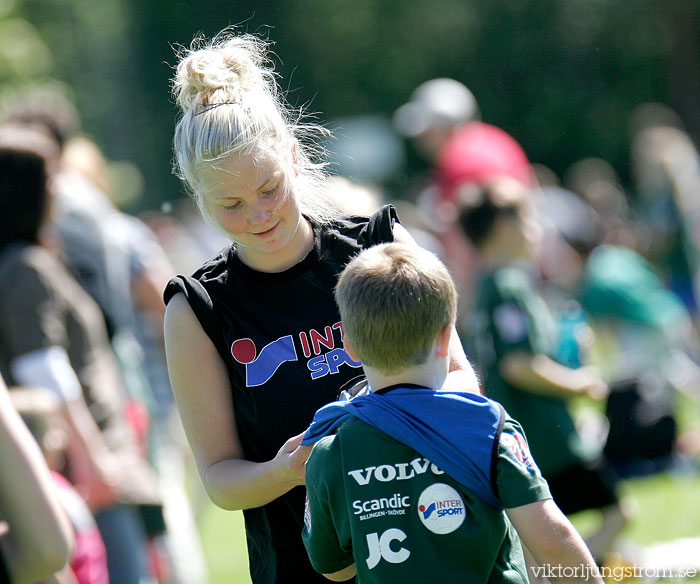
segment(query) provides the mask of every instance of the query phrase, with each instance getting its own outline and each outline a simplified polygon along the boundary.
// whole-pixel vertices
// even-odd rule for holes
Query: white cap
[[[436,78],[423,83],[415,89],[409,102],[397,109],[393,117],[393,124],[398,133],[407,137],[416,137],[423,133],[430,128],[439,125],[457,125],[478,117],[478,105],[472,92],[464,85],[458,81],[448,78]]]

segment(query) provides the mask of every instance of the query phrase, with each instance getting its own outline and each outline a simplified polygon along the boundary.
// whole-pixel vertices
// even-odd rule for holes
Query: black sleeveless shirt
[[[341,323],[333,292],[338,276],[348,261],[362,249],[381,243],[394,241],[393,225],[398,220],[393,206],[384,206],[370,217],[344,216],[327,226],[314,226],[315,243],[313,249],[300,263],[281,273],[262,273],[249,268],[238,259],[232,246],[197,270],[191,277],[178,276],[169,282],[164,295],[166,304],[178,292],[184,293],[194,313],[226,364],[231,384],[238,434],[246,459],[257,462],[270,461],[287,439],[305,430],[319,407],[336,399],[341,386],[362,373],[359,363],[352,361],[342,347]],[[251,575],[254,583],[327,582],[310,565],[301,539],[305,489],[298,486],[265,506],[244,511]]]

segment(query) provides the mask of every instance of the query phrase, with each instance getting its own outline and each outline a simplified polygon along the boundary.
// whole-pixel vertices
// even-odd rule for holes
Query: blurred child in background
[[[530,204],[522,186],[509,179],[500,178],[484,186],[466,185],[461,188],[459,224],[478,252],[481,273],[473,312],[464,331],[465,340],[473,347],[472,356],[480,369],[487,395],[500,402],[523,425],[534,456],[549,484],[554,499],[566,515],[585,509],[600,509],[603,517],[600,529],[587,540],[594,557],[600,560],[624,525],[625,518],[616,490],[616,478],[605,461],[586,452],[568,408],[571,398],[582,395],[599,401],[607,397],[607,386],[596,369],[588,365],[572,368],[558,362],[555,358],[558,349],[559,335],[555,319],[533,281],[532,245],[537,234],[528,211]]]

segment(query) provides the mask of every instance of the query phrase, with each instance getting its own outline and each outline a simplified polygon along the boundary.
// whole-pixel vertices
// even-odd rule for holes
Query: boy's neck
[[[441,388],[444,382],[448,368],[440,363],[432,362],[426,364],[403,370],[395,374],[384,374],[370,367],[363,366],[364,372],[370,387],[375,390],[394,385],[416,385],[437,390]]]

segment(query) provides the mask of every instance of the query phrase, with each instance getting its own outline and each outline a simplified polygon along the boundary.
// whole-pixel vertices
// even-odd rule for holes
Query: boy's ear
[[[452,323],[443,326],[438,333],[436,341],[436,351],[439,357],[446,357],[449,353],[449,345],[452,334]]]
[[[344,348],[347,353],[352,360],[357,362],[361,361],[355,352],[351,345],[347,339],[347,336],[344,336],[343,341]]]

